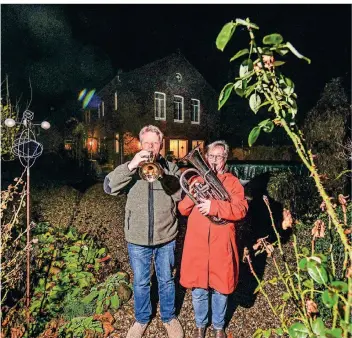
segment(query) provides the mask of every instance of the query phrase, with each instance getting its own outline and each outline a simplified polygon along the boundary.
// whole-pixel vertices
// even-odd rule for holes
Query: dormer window
[[[200,100],[191,98],[191,123],[194,124],[199,124],[200,122]]]
[[[155,92],[154,94],[155,112],[155,120],[166,120],[166,97],[165,93],[159,92]]]
[[[177,122],[184,122],[184,99],[182,96],[176,95],[174,97],[174,121]]]
[[[114,97],[114,110],[117,111],[117,92],[115,92]]]

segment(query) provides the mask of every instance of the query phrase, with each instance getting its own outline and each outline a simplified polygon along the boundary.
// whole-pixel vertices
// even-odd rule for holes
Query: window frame
[[[161,120],[165,121],[166,119],[166,94],[162,92],[159,92],[155,91],[154,94],[154,116],[155,120]],[[156,102],[161,102],[159,101],[163,102],[163,107],[161,104],[160,107],[160,112],[163,112],[163,117],[157,116],[157,106]],[[159,94],[163,96],[163,99],[158,98],[157,95],[158,94]]]
[[[184,121],[184,97],[179,95],[174,95],[174,114],[175,112],[175,103],[181,103],[181,116],[183,118],[179,119],[175,119],[174,117],[174,122],[181,123],[185,122]],[[181,98],[181,102],[175,101],[175,98]],[[177,105],[179,109],[180,105],[179,105]],[[179,114],[179,110],[178,109],[178,112]]]
[[[191,114],[191,124],[200,124],[200,101],[199,99],[191,98],[191,103],[192,109]],[[198,107],[198,121],[193,121],[193,119],[192,118],[195,117],[195,107]],[[197,103],[197,105],[194,104],[194,101],[198,102]]]

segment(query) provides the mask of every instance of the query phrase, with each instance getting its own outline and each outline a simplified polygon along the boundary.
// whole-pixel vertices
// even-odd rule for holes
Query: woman
[[[193,334],[193,338],[204,338],[208,322],[209,304],[209,297],[211,297],[212,317],[212,322],[216,338],[225,338],[224,323],[228,297],[235,289],[238,282],[239,266],[239,259],[236,245],[235,228],[235,222],[243,218],[246,214],[248,207],[247,202],[244,197],[244,190],[238,179],[230,173],[226,172],[225,166],[228,155],[229,148],[225,141],[216,141],[208,146],[205,157],[209,165],[214,171],[231,198],[231,202],[211,199],[201,199],[201,203],[196,205],[187,194],[177,207],[182,215],[189,216],[181,264],[180,283],[187,288],[192,288],[192,301],[195,314],[196,328]],[[212,222],[207,216],[215,216],[228,221],[226,225],[218,225]]]

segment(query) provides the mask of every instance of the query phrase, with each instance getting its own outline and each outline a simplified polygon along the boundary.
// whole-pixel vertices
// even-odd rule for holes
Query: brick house
[[[158,126],[165,135],[162,152],[163,157],[172,155],[177,158],[182,158],[192,149],[200,143],[201,147],[218,137],[219,113],[217,109],[218,93],[212,88],[198,71],[180,53],[176,53],[126,73],[121,72],[96,94],[98,104],[93,108],[84,111],[84,120],[90,131],[88,133],[87,148],[93,158],[100,159],[103,155],[108,163],[116,165],[131,157],[138,149],[138,132],[145,124],[152,124]]]

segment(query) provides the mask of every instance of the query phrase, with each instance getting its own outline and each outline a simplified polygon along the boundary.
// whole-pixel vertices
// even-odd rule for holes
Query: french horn
[[[187,155],[183,159],[191,163],[195,167],[185,170],[180,177],[180,185],[182,189],[192,200],[196,204],[201,203],[201,199],[212,199],[226,201],[231,201],[231,198],[221,182],[218,178],[215,173],[207,164],[204,160],[199,150],[199,147],[196,147]],[[218,225],[224,225],[228,223],[228,221],[217,217],[208,215],[207,217],[214,223]]]

